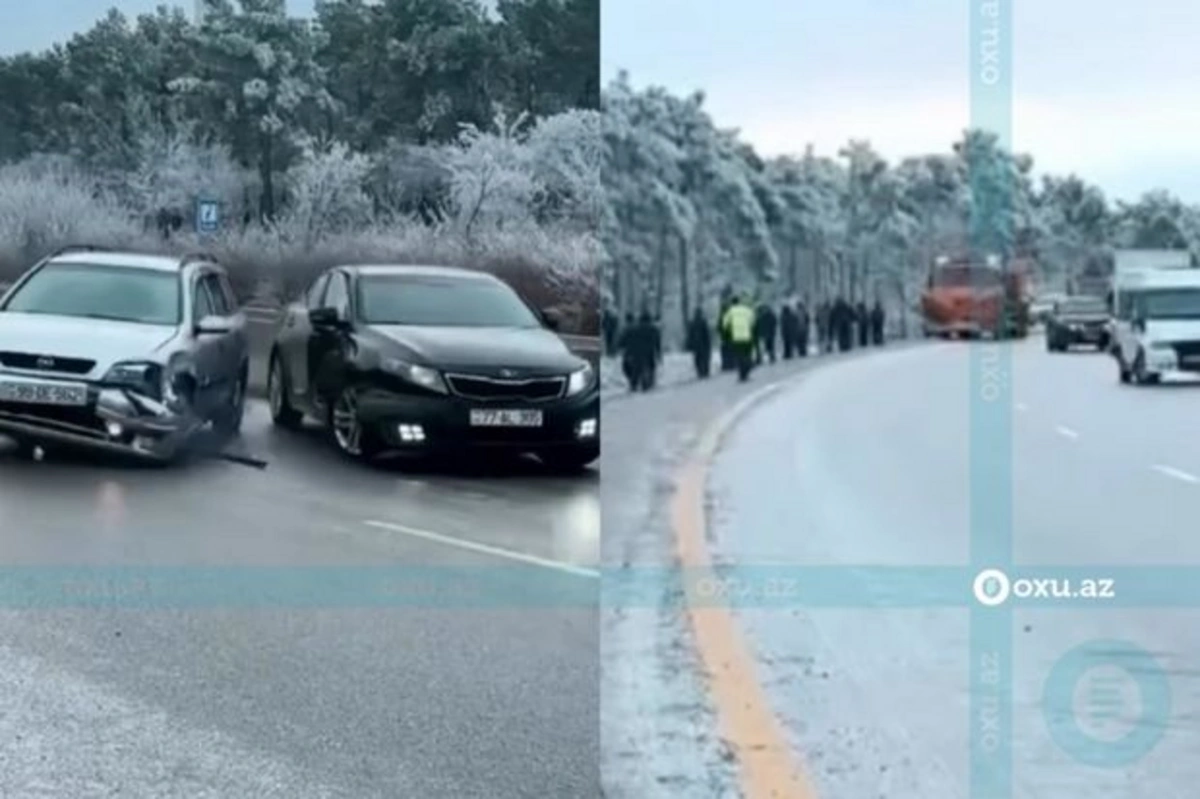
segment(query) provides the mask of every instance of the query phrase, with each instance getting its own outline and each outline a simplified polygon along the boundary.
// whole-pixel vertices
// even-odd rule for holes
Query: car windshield
[[[1146,319],[1168,320],[1187,320],[1200,319],[1200,289],[1182,288],[1178,289],[1156,289],[1142,292],[1138,302],[1139,309]]]
[[[368,275],[359,280],[359,318],[369,324],[427,326],[532,328],[541,326],[537,317],[512,289],[504,284],[477,278],[383,275]]]
[[[932,283],[934,287],[957,288],[982,287],[997,287],[1000,283],[999,272],[994,269],[983,267],[976,267],[965,265],[940,266],[935,270]]]
[[[1105,314],[1107,310],[1105,302],[1099,298],[1075,298],[1065,301],[1059,306],[1063,314],[1080,315],[1100,315]]]
[[[180,295],[178,274],[141,268],[87,264],[48,264],[41,268],[15,291],[3,308],[8,312],[54,315],[111,320],[153,325],[177,325],[180,320]]]

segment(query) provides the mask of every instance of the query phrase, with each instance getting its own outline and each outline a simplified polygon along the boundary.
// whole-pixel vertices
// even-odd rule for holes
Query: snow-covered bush
[[[137,243],[144,233],[139,219],[111,193],[104,190],[95,179],[65,160],[40,158],[14,165],[0,166],[0,280],[10,280],[43,254],[63,244],[81,242],[130,246]]]
[[[222,258],[243,298],[269,293],[281,301],[298,295],[319,271],[339,263],[372,262],[441,264],[483,269],[501,275],[535,302],[563,310],[569,329],[594,332],[598,265],[604,252],[588,219],[599,177],[597,146],[586,137],[594,125],[587,116],[573,113],[543,121],[525,137],[511,124],[500,135],[466,131],[457,146],[444,148],[397,145],[369,158],[340,145],[308,144],[290,169],[274,178],[280,196],[279,211],[272,221],[258,221],[248,199],[259,194],[258,175],[240,167],[224,148],[208,145],[190,130],[148,130],[139,138],[129,171],[90,172],[66,157],[40,157],[0,168],[0,280],[9,280],[54,248],[80,242],[164,253],[206,249]],[[222,201],[225,225],[216,235],[199,235],[193,229],[192,213],[198,192]],[[174,213],[183,227],[165,232],[158,225],[160,212]],[[553,212],[545,208],[550,195],[556,196]]]

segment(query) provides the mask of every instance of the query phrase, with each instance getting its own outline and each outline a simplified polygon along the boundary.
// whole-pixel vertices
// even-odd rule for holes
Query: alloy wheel
[[[341,449],[348,454],[356,456],[361,455],[362,425],[358,415],[357,397],[352,389],[346,388],[339,395],[331,411],[333,434],[336,442]]]

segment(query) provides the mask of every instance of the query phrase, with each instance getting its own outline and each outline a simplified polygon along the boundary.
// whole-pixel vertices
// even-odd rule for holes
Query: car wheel
[[[268,398],[273,422],[279,426],[295,430],[301,426],[303,415],[292,407],[290,401],[290,388],[285,370],[277,354],[271,357],[268,379]]]
[[[547,451],[538,454],[539,460],[549,469],[557,473],[576,474],[584,470],[599,458],[600,451],[598,446],[571,449]]]
[[[327,431],[335,447],[343,454],[356,460],[370,461],[383,449],[376,434],[362,423],[359,412],[357,387],[348,386],[341,389],[336,398],[329,406],[327,425]]]

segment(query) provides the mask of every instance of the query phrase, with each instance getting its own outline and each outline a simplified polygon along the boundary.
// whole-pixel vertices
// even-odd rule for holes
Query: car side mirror
[[[235,320],[231,317],[215,315],[210,315],[202,318],[196,323],[196,333],[200,335],[222,335],[230,333],[234,331],[236,326]]]
[[[344,321],[336,308],[332,307],[324,307],[314,309],[309,312],[309,317],[310,323],[315,327],[330,328],[341,327]]]
[[[562,326],[562,318],[558,311],[551,309],[542,309],[541,316],[546,327],[554,331],[559,331]]]

